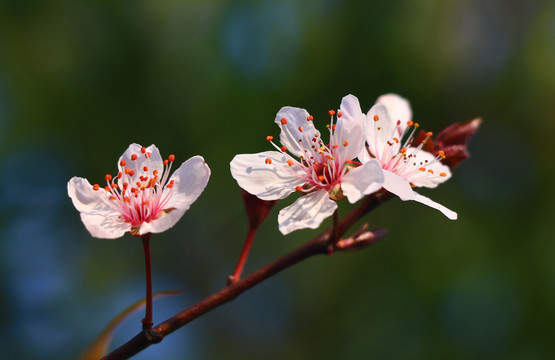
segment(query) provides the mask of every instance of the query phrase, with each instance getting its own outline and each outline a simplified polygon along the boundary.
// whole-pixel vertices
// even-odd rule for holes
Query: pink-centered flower
[[[230,165],[232,175],[243,189],[263,200],[272,200],[283,199],[295,191],[303,194],[293,204],[281,210],[278,216],[279,229],[284,235],[298,229],[307,228],[317,228],[323,220],[333,214],[337,207],[336,201],[347,197],[352,204],[366,195],[376,191],[382,187],[383,177],[380,165],[376,160],[369,161],[362,165],[352,161],[364,148],[364,124],[365,118],[356,97],[349,95],[344,97],[338,112],[329,110],[331,120],[327,127],[329,131],[329,143],[324,142],[319,131],[314,127],[313,118],[304,108],[284,107],[276,114],[275,122],[281,129],[280,137],[281,147],[275,144],[271,135],[266,138],[278,151],[269,151],[253,154],[242,154],[235,156]]]
[[[111,239],[121,237],[128,231],[135,236],[166,231],[176,223],[200,195],[204,189],[210,176],[210,170],[201,156],[194,156],[182,164],[170,178],[169,174],[176,156],[172,155],[163,161],[157,146],[152,145],[147,148],[132,143],[119,159],[117,176],[105,175],[106,186],[92,185],[84,178],[74,177],[68,182],[68,194],[77,209],[86,228],[93,237]]]
[[[444,152],[439,152],[437,156],[422,149],[433,133],[426,133],[426,138],[417,146],[412,146],[415,132],[419,125],[411,120],[412,112],[408,101],[395,94],[387,94],[378,98],[377,103],[367,112],[366,133],[367,147],[358,155],[362,162],[377,160],[381,165],[385,177],[383,187],[390,192],[400,197],[402,201],[411,200],[419,202],[439,210],[450,219],[457,219],[457,214],[432,200],[413,191],[413,187],[423,187],[434,188],[451,177],[450,168],[441,162]]]

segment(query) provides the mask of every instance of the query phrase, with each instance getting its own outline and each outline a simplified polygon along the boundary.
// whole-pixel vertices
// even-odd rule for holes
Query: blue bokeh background
[[[0,316],[0,348],[7,359],[74,359],[114,316],[144,295],[142,246],[131,236],[112,241],[90,238],[66,194],[66,182],[75,175],[100,183],[107,172],[114,172],[117,159],[130,143],[156,144],[164,155],[175,154],[178,162],[201,153],[213,171],[204,193],[174,229],[152,237],[154,290],[181,289],[183,294],[155,301],[155,322],[159,322],[223,286],[237,259],[247,229],[239,189],[229,172],[229,162],[235,154],[269,150],[266,135],[279,135],[272,118],[282,105],[306,107],[318,121],[348,93],[356,94],[366,112],[381,93],[396,92],[411,100],[415,121],[436,132],[451,123],[483,116],[483,127],[470,144],[472,158],[457,168],[451,181],[424,194],[460,213],[455,223],[423,205],[392,200],[367,217],[372,227],[386,227],[390,234],[375,246],[362,252],[313,258],[290,269],[201,318],[135,357],[139,359],[341,359],[551,359],[555,357],[555,230],[553,139],[555,134],[555,5],[551,1],[457,0],[338,1],[334,0],[273,1],[173,0],[98,1],[84,0],[5,0],[0,7]],[[319,231],[303,230],[284,237],[277,231],[277,212],[293,198],[278,204],[256,239],[246,271],[254,270],[315,236]],[[120,325],[113,344],[120,344],[139,331],[141,313]],[[351,205],[341,202],[341,213],[346,213]]]

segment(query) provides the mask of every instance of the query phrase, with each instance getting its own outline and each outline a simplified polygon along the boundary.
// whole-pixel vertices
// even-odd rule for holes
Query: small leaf
[[[98,360],[107,354],[109,346],[113,337],[113,334],[117,326],[130,315],[142,309],[145,305],[145,301],[144,297],[142,300],[138,301],[127,308],[115,317],[81,355],[80,360]],[[166,291],[157,292],[153,294],[153,299],[159,298],[168,295],[174,295],[181,292],[178,290],[168,290]]]

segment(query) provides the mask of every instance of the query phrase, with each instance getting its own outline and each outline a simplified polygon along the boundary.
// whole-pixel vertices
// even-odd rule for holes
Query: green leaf
[[[143,298],[142,300],[138,301],[127,308],[114,318],[81,355],[80,360],[97,360],[106,355],[113,337],[113,334],[117,326],[130,315],[142,309],[145,305],[146,299]],[[181,292],[178,290],[169,290],[165,291],[157,292],[153,294],[153,300],[168,295],[174,295]]]

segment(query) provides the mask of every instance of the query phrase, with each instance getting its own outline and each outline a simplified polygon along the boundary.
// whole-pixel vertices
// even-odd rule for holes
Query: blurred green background
[[[483,116],[483,126],[470,145],[472,158],[457,168],[451,181],[425,194],[460,214],[455,223],[424,205],[392,200],[366,218],[372,226],[388,228],[388,236],[366,251],[310,259],[261,284],[232,302],[199,319],[138,355],[136,359],[553,359],[555,355],[555,213],[553,143],[555,123],[555,2],[486,0],[317,1],[269,0],[255,1],[179,0],[96,1],[10,0],[0,2],[0,271],[1,310],[0,348],[6,359],[74,359],[115,314],[144,295],[143,253],[139,240],[128,235],[114,241],[94,239],[87,233],[67,196],[66,183],[75,174],[100,183],[106,173],[115,171],[117,159],[130,143],[156,144],[164,155],[175,154],[179,162],[197,154],[204,155],[213,175],[203,194],[175,228],[152,238],[154,290],[183,289],[183,295],[157,300],[154,311],[156,324],[223,286],[237,259],[247,228],[239,189],[228,170],[233,155],[271,150],[264,137],[280,134],[272,119],[281,105],[301,106],[322,120],[328,109],[337,108],[344,94],[356,94],[366,112],[381,93],[396,92],[411,100],[415,120],[434,132],[454,122]],[[277,230],[277,212],[294,199],[280,202],[261,229],[245,271],[252,271],[318,234],[317,230],[301,230],[283,238]],[[135,315],[119,327],[114,344],[120,344],[138,332],[142,313]],[[343,214],[351,207],[345,200],[340,205]]]

